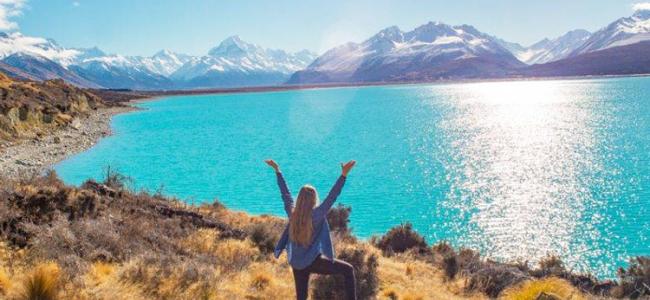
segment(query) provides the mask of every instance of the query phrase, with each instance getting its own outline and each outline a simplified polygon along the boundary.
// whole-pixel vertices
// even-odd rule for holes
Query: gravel
[[[8,178],[15,178],[21,176],[30,176],[42,173],[50,168],[55,164],[73,155],[91,148],[101,138],[111,134],[110,119],[114,115],[135,110],[135,108],[129,107],[117,107],[101,108],[92,112],[87,116],[74,121],[69,125],[48,136],[25,140],[12,144],[5,142],[0,142],[0,176]]]

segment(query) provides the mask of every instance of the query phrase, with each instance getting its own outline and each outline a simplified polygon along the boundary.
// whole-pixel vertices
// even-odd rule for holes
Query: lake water
[[[136,187],[162,191],[196,204],[217,198],[229,208],[260,214],[282,215],[283,209],[272,170],[262,162],[269,157],[278,161],[294,194],[304,182],[315,185],[323,198],[340,173],[339,161],[358,160],[338,201],[352,207],[351,222],[355,233],[362,237],[385,233],[391,226],[408,221],[431,242],[447,240],[455,245],[480,249],[484,255],[503,260],[524,258],[532,262],[548,254],[559,254],[573,270],[593,272],[603,278],[615,276],[616,267],[625,265],[629,256],[650,254],[650,77],[584,80],[473,83],[438,85],[412,85],[322,89],[262,93],[178,96],[138,104],[143,110],[114,117],[113,124],[114,135],[100,141],[96,146],[55,166],[66,182],[78,184],[88,177],[101,178],[107,165],[133,178]]]

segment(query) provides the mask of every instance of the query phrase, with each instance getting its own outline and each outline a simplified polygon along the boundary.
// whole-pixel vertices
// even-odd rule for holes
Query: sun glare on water
[[[591,127],[595,117],[586,110],[580,100],[587,91],[567,83],[554,81],[527,82],[481,83],[449,88],[454,100],[451,104],[457,112],[438,125],[448,134],[450,158],[445,165],[451,184],[448,207],[462,211],[473,228],[460,240],[469,244],[481,244],[489,256],[510,260],[514,257],[526,259],[543,257],[548,254],[566,255],[569,248],[587,250],[589,244],[573,245],[575,234],[590,234],[588,240],[599,239],[597,231],[577,226],[586,208],[597,205],[589,192],[588,174],[601,171],[602,165],[592,153],[598,145]],[[582,251],[574,251],[569,259],[578,261]]]

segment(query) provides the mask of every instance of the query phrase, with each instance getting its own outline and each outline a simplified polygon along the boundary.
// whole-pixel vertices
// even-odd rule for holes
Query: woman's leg
[[[308,287],[310,274],[309,267],[308,268],[301,270],[292,269],[294,277],[295,284],[296,290],[297,300],[306,300],[308,295]]]
[[[308,267],[311,273],[324,274],[329,275],[338,274],[343,275],[345,283],[345,289],[346,295],[348,300],[356,300],[356,283],[354,273],[354,269],[352,265],[344,261],[336,259],[332,261],[319,257]]]

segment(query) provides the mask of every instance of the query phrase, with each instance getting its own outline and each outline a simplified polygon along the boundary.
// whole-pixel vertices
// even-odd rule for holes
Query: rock
[[[32,166],[31,164],[25,161],[19,159],[15,161],[15,164],[25,166]]]
[[[542,292],[537,296],[536,300],[561,300],[561,298],[560,297],[556,295],[551,293]]]
[[[72,127],[74,129],[78,130],[80,129],[82,125],[80,120],[76,118],[70,122],[70,127]]]
[[[53,142],[58,144],[61,143],[61,138],[57,136],[56,136],[53,138]]]

